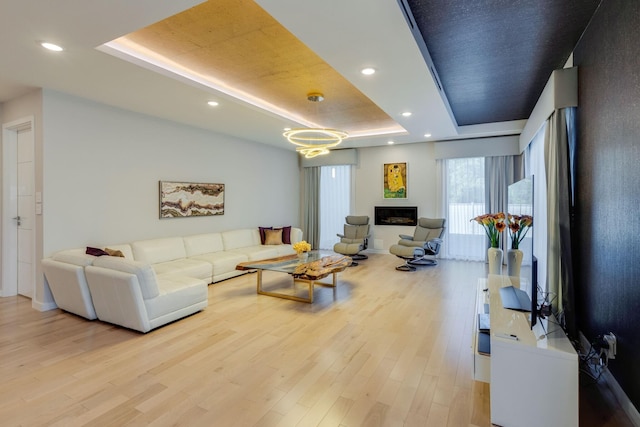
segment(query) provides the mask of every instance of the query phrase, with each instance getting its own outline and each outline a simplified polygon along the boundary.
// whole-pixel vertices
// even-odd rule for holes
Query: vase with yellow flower
[[[511,247],[507,252],[507,272],[509,276],[519,277],[523,258],[523,253],[518,247],[526,235],[529,229],[532,225],[533,220],[530,215],[513,215],[509,214],[507,217],[509,231],[511,242]]]
[[[470,221],[475,221],[482,226],[485,231],[490,242],[490,246],[487,252],[487,257],[489,264],[489,274],[501,274],[502,268],[503,253],[500,247],[500,236],[507,226],[505,222],[506,217],[504,213],[501,212],[493,214],[486,214],[475,217]]]
[[[303,240],[293,244],[292,247],[296,252],[298,255],[299,260],[305,262],[308,258],[308,253],[311,249],[311,245],[307,242]]]

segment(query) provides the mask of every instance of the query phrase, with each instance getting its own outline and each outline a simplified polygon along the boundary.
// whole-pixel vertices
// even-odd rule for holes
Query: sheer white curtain
[[[442,192],[439,196],[440,204],[445,208],[438,211],[448,220],[441,255],[444,258],[474,261],[485,261],[488,244],[484,228],[471,219],[486,213],[505,212],[507,208],[507,187],[522,176],[522,161],[520,156],[499,156],[491,157],[461,158],[438,160]]]
[[[320,234],[319,249],[332,250],[335,243],[339,241],[337,234],[342,234],[346,216],[350,214],[351,202],[351,165],[333,165],[320,167]]]
[[[547,272],[547,187],[545,167],[544,144],[546,129],[546,122],[532,140],[525,151],[525,173],[527,177],[533,175],[534,179],[534,209],[533,216],[534,220],[533,231],[533,251],[538,261],[538,272]],[[547,281],[546,274],[538,274],[538,283],[541,289],[547,290]]]
[[[439,209],[446,219],[446,227],[443,245],[440,252],[442,258],[478,261],[484,261],[487,249],[487,242],[484,229],[470,219],[485,213],[485,160],[482,156],[477,158],[443,159],[437,161],[440,172],[441,188],[440,203],[443,209]]]
[[[320,167],[305,167],[303,170],[303,186],[301,194],[301,216],[302,228],[305,240],[310,244],[313,249],[317,249],[319,242],[319,210],[320,198],[319,194],[320,190]]]

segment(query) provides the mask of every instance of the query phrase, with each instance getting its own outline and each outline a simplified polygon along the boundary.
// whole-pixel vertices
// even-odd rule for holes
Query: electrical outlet
[[[604,335],[603,340],[607,343],[608,347],[609,348],[604,348],[607,359],[615,359],[616,354],[617,350],[617,341],[616,337],[613,333],[609,332],[611,333]]]

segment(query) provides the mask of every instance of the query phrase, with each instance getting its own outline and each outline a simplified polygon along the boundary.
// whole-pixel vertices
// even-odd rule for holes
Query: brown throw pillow
[[[261,240],[261,244],[265,245],[265,230],[270,230],[274,228],[272,227],[258,227]]]
[[[124,255],[121,250],[116,250],[108,248],[105,248],[104,251],[110,256],[120,257],[124,257]]]
[[[265,245],[281,245],[283,244],[282,239],[282,229],[272,230],[270,230],[266,229],[265,231],[264,229],[265,235]]]
[[[85,253],[91,255],[99,257],[100,256],[108,255],[109,254],[105,251],[101,249],[93,247],[87,247]]]
[[[278,229],[282,229],[283,233],[282,234],[282,242],[285,244],[291,244],[290,236],[291,232],[291,226],[287,226],[279,228],[275,228],[276,230]]]

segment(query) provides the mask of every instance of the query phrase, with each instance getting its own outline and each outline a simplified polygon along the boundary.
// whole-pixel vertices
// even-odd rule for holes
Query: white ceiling
[[[283,127],[290,125],[289,121],[200,84],[118,58],[97,49],[103,44],[198,4],[201,0],[174,0],[170,2],[151,0],[97,0],[44,2],[35,0],[0,0],[0,104],[37,88],[47,88],[133,111],[288,149],[294,149],[282,136]],[[520,133],[525,121],[518,121],[457,127],[447,110],[396,0],[255,0],[262,7],[410,133],[392,138],[396,143],[406,143]],[[341,145],[346,148],[385,145],[390,137],[349,138]],[[66,48],[61,54],[47,51],[39,46],[39,41],[50,41]],[[360,69],[370,65],[379,71],[373,76],[362,76]],[[205,103],[212,98],[222,101],[220,106],[212,108]],[[408,110],[414,114],[408,119],[399,114]],[[424,133],[430,133],[433,137],[425,138]]]

